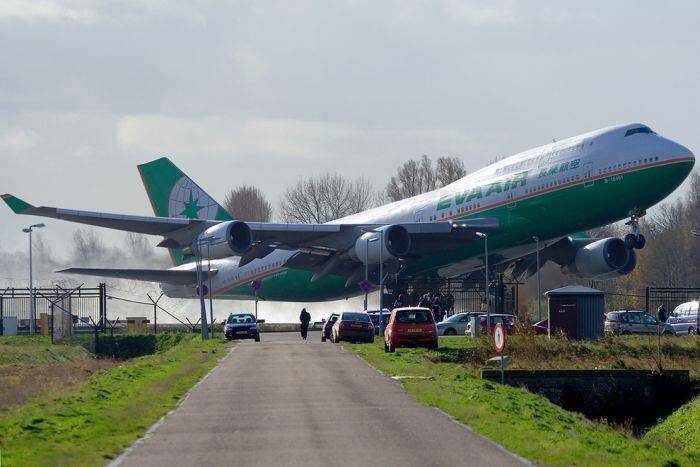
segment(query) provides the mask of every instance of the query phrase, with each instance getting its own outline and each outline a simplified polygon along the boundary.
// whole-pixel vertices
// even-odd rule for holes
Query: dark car
[[[374,342],[374,327],[368,314],[363,312],[343,312],[333,326],[332,331],[332,341],[336,343],[343,341],[357,342],[362,341],[370,343]]]
[[[332,328],[340,315],[336,313],[332,313],[324,323],[322,329],[321,341],[324,342],[328,339],[332,339]]]
[[[258,323],[253,315],[248,313],[231,313],[224,324],[224,335],[227,340],[238,339],[253,339],[258,343],[260,340],[260,333]]]
[[[389,322],[391,314],[391,310],[385,309],[381,312],[381,327],[380,325],[380,310],[370,310],[366,312],[370,317],[375,330],[375,335],[379,335],[381,331],[381,328],[385,329]]]
[[[425,347],[435,349],[438,345],[438,339],[436,325],[434,321],[433,314],[430,309],[421,307],[406,307],[404,308],[395,308],[392,312],[391,319],[385,331],[384,340],[385,340],[384,347],[385,352],[393,352],[395,348],[404,347]]]

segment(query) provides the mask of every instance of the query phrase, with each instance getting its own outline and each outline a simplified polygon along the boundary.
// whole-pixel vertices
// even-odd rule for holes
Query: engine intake
[[[211,259],[220,259],[232,256],[240,255],[248,251],[252,244],[252,233],[250,227],[243,221],[234,220],[223,222],[209,228],[199,235],[198,240],[193,246],[195,250],[201,242],[201,257]]]
[[[624,241],[618,238],[606,238],[591,242],[576,249],[572,262],[561,267],[564,273],[584,278],[604,279],[613,278],[628,274],[633,271],[636,265],[636,253],[625,245]]]
[[[380,247],[382,232],[384,237],[384,247],[381,253],[381,259],[384,261],[403,257],[409,252],[411,244],[410,235],[404,226],[398,225],[390,225],[378,228],[371,232],[367,232],[360,236],[356,241],[354,247],[350,249],[349,253],[352,258],[367,264],[378,264],[380,261]]]

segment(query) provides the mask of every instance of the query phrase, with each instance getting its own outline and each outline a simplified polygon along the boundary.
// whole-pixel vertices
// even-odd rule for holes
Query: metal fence
[[[700,296],[700,288],[681,288],[659,287],[646,287],[645,292],[645,307],[647,312],[655,316],[659,306],[663,304],[670,313],[679,305],[686,302],[697,301]]]
[[[416,305],[424,293],[437,294],[443,307],[447,309],[453,305],[455,312],[471,312],[484,310],[485,306],[484,282],[470,279],[452,278],[400,278],[394,286],[392,297],[396,297],[400,293],[404,295],[404,302]],[[489,290],[494,312],[501,313],[517,314],[518,308],[518,291],[519,283],[503,282],[503,276],[499,274],[490,284]]]
[[[35,332],[54,335],[54,328],[62,334],[104,331],[106,323],[106,284],[100,282],[99,287],[67,289],[57,286],[53,288],[34,288],[35,318]],[[4,334],[4,323],[6,318],[15,317],[17,321],[17,333],[22,334],[29,333],[31,322],[30,313],[31,294],[29,288],[8,288],[4,290],[0,289],[0,335]]]

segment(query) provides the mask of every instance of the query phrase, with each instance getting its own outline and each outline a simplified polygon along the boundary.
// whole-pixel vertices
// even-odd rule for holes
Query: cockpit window
[[[643,127],[639,127],[630,129],[626,131],[625,136],[626,137],[627,137],[634,134],[640,133],[657,134],[648,127],[644,126]]]

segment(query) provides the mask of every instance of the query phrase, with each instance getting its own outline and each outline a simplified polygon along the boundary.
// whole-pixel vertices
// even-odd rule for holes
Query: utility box
[[[552,333],[557,329],[562,330],[569,337],[573,339],[583,339],[594,340],[602,337],[603,333],[605,306],[605,292],[587,287],[576,285],[572,285],[549,291],[544,294],[548,299],[549,305],[549,316]]]
[[[17,317],[11,316],[4,316],[2,320],[2,325],[3,335],[8,336],[17,335],[18,327],[18,322]]]
[[[148,330],[147,329],[147,325],[150,321],[145,317],[127,317],[127,328],[129,334],[146,334]]]

